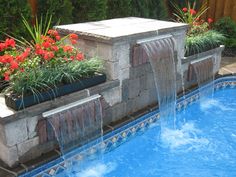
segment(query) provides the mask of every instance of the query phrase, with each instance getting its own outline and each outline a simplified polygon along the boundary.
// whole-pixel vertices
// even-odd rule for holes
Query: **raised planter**
[[[218,47],[204,52],[195,54],[187,57],[182,58],[181,62],[184,68],[184,70],[187,70],[186,66],[187,67],[193,62],[203,60],[210,58],[213,58],[214,60],[214,71],[215,73],[219,71],[220,67],[222,51],[223,51],[225,47],[223,46],[225,45],[222,45]]]
[[[103,74],[99,75],[97,75],[93,77],[84,79],[68,84],[56,87],[56,88],[43,92],[38,95],[31,95],[23,97],[17,97],[13,95],[5,95],[5,102],[7,106],[15,110],[19,110],[36,104],[50,100],[54,99],[54,98],[58,97],[77,91],[82,90],[89,87],[102,83],[106,81],[106,76]]]

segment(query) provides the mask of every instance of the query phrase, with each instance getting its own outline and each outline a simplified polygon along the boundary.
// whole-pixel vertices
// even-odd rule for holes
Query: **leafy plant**
[[[226,39],[224,41],[225,46],[228,48],[235,48],[236,46],[236,23],[229,17],[223,17],[214,24],[213,29],[225,35]]]
[[[185,49],[185,56],[189,56],[194,54],[203,52],[208,50],[219,46],[225,38],[221,33],[211,30],[208,31],[201,34],[199,34],[195,36],[188,36],[186,40]]]

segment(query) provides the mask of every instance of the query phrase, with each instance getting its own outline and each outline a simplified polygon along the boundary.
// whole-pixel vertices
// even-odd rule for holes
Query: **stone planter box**
[[[188,78],[190,70],[189,71],[189,67],[192,63],[209,59],[210,58],[214,59],[213,60],[213,70],[214,74],[217,74],[220,68],[221,59],[222,53],[224,49],[224,46],[222,45],[218,47],[204,52],[193,55],[187,57],[183,57],[181,60],[181,63],[185,86],[183,87],[187,88],[191,88],[191,87],[196,85],[197,83],[196,79],[191,80],[191,79]]]
[[[225,45],[222,45],[218,47],[201,53],[196,54],[186,57],[182,58],[182,61],[181,61],[184,66],[184,68],[185,70],[187,66],[193,62],[200,61],[205,59],[212,58],[214,59],[214,71],[215,73],[219,71],[221,60],[222,51],[223,51],[225,47],[223,46]]]
[[[99,75],[97,75],[93,77],[77,81],[73,83],[60,86],[57,87],[53,89],[43,92],[39,95],[31,95],[23,97],[16,97],[13,95],[5,95],[5,102],[7,106],[15,110],[19,110],[33,105],[47,101],[76,91],[82,90],[89,87],[102,83],[106,81],[106,76],[103,74]]]

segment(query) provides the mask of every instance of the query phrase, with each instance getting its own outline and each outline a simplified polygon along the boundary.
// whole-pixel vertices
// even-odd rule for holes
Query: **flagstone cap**
[[[166,33],[173,32],[177,30],[185,28],[186,29],[188,28],[188,24],[165,21],[163,21],[152,19],[133,17],[127,17],[125,18],[119,18],[113,19],[94,22],[90,22],[73,24],[65,25],[55,26],[55,29],[61,34],[65,35],[71,33],[75,33],[79,35],[83,38],[89,38],[95,40],[102,40],[108,42],[120,41],[135,38],[137,38],[137,35],[141,37],[157,35],[162,33]]]

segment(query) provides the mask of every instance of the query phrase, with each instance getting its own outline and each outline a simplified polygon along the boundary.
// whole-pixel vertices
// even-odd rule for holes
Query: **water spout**
[[[64,159],[67,166],[68,175],[72,173],[73,164],[73,160],[71,160],[74,149],[78,147],[88,143],[95,140],[95,144],[102,144],[103,138],[103,132],[102,125],[103,127],[102,114],[102,110],[100,100],[100,95],[94,95],[89,97],[61,107],[51,110],[47,112],[43,113],[43,117],[47,118],[49,125],[54,132],[56,138],[60,147],[61,154],[63,159]],[[101,155],[101,150],[98,145],[95,154]],[[83,165],[83,162],[75,162],[78,164]],[[83,148],[80,149],[83,151]]]
[[[138,41],[144,49],[149,57],[150,62],[154,75],[155,84],[157,91],[159,108],[160,112],[161,120],[162,127],[175,128],[175,121],[176,97],[176,70],[174,57],[175,43],[174,38],[170,35],[166,35],[162,36],[159,36],[151,40]]]

